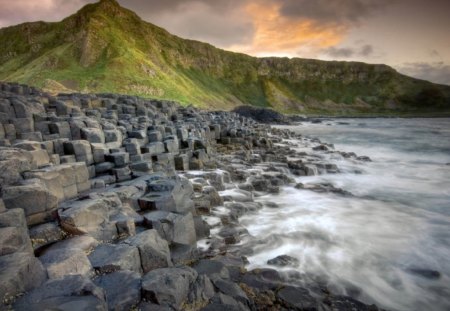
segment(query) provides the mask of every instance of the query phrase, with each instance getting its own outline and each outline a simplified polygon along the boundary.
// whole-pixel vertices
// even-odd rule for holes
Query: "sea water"
[[[309,183],[330,183],[354,194],[350,197],[285,187],[279,195],[269,195],[259,198],[279,203],[279,209],[265,208],[257,213],[243,217],[240,222],[249,230],[252,237],[243,242],[243,246],[252,248],[249,268],[268,267],[267,260],[284,254],[299,258],[299,264],[288,269],[295,269],[305,280],[312,279],[321,280],[336,293],[349,295],[365,302],[396,311],[427,310],[450,310],[450,119],[336,119],[326,120],[319,124],[306,123],[293,126],[282,126],[305,136],[316,137],[325,142],[334,144],[336,150],[354,152],[360,156],[369,156],[373,162],[362,162],[323,152],[324,161],[337,164],[341,173],[297,178],[296,182]],[[306,147],[299,147],[299,151],[315,153]]]

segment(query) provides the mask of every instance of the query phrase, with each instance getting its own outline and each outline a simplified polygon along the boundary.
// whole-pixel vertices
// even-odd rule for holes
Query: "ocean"
[[[296,181],[306,184],[327,183],[350,192],[354,196],[346,196],[330,193],[318,193],[308,190],[284,187],[280,194],[263,196],[257,200],[277,202],[279,208],[264,208],[255,214],[243,216],[240,221],[249,231],[251,237],[241,243],[242,248],[251,248],[249,268],[273,267],[267,265],[267,260],[284,254],[296,257],[299,261],[298,265],[288,268],[278,268],[282,271],[294,269],[304,282],[321,282],[337,293],[349,295],[366,303],[374,303],[381,307],[395,311],[450,310],[450,119],[417,119],[377,118],[373,119],[330,119],[318,124],[306,123],[293,126],[278,126],[299,133],[306,137],[317,137],[323,142],[334,144],[335,150],[354,152],[359,156],[369,156],[373,162],[363,162],[342,157],[338,154],[311,150],[308,145],[296,149],[311,154],[320,152],[324,162],[337,164],[341,173],[312,176],[296,177]]]

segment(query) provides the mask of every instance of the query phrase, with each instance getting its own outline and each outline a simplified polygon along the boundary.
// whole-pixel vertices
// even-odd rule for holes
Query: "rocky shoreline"
[[[296,260],[282,254],[270,261],[274,268],[246,271],[245,251],[238,244],[249,232],[238,223],[242,215],[256,212],[264,206],[276,208],[276,203],[254,201],[261,194],[279,192],[281,187],[294,183],[293,176],[313,175],[325,172],[338,174],[339,168],[332,164],[324,163],[318,155],[297,153],[289,141],[293,138],[312,145],[315,152],[334,152],[333,147],[229,112],[212,112],[182,107],[172,102],[109,94],[62,94],[55,97],[24,85],[0,83],[0,278],[0,310],[324,310],[380,310],[375,305],[368,306],[352,298],[331,293],[325,284],[299,284],[299,274],[277,272],[276,266],[290,267]],[[298,189],[351,195],[329,185],[298,185]],[[351,154],[339,154],[364,162],[371,159]]]

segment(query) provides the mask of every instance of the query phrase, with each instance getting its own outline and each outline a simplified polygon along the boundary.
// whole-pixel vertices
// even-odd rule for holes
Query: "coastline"
[[[246,258],[238,242],[249,233],[238,222],[242,215],[256,212],[266,204],[276,208],[276,202],[255,202],[255,198],[266,193],[276,194],[284,185],[294,185],[293,176],[306,176],[328,172],[339,173],[339,167],[297,152],[283,140],[293,138],[311,143],[319,150],[334,151],[332,146],[304,138],[291,132],[270,127],[228,112],[213,112],[181,107],[172,102],[145,100],[137,97],[108,94],[88,95],[72,94],[53,97],[29,87],[1,83],[1,172],[0,229],[4,237],[0,259],[2,283],[0,290],[3,308],[18,310],[54,308],[72,304],[82,305],[86,309],[189,310],[349,310],[381,310],[348,297],[334,294],[322,283],[310,284],[306,287],[299,285],[299,275],[270,269],[245,270]],[[274,258],[273,264],[288,266],[292,263],[288,257]],[[340,189],[317,185],[317,190],[340,193]],[[371,159],[348,153],[339,153],[363,162]]]

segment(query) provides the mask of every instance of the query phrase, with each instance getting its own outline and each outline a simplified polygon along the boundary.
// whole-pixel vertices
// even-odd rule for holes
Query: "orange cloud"
[[[245,8],[252,21],[254,29],[254,34],[252,42],[246,45],[235,45],[230,47],[230,49],[236,51],[258,56],[273,55],[277,55],[298,56],[299,51],[304,51],[306,46],[308,50],[318,50],[339,44],[348,30],[348,26],[332,24],[325,25],[309,19],[294,19],[280,15],[280,5],[276,3],[267,1],[255,1],[248,4]]]

